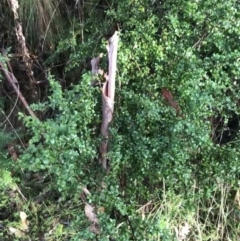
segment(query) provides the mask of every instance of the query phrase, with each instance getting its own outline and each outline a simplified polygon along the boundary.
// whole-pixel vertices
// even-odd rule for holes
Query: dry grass
[[[19,2],[20,6],[19,7],[19,17],[23,24],[25,31],[25,35],[28,41],[30,42],[31,46],[35,46],[41,43],[45,42],[46,39],[52,39],[54,35],[56,35],[62,32],[64,27],[64,19],[66,22],[66,16],[63,16],[61,9],[63,8],[67,9],[67,6],[63,6],[64,1],[54,0],[50,1],[46,0],[25,0]]]
[[[157,220],[157,226],[159,229],[159,234],[154,235],[153,239],[154,241],[159,240],[169,241],[173,238],[178,241],[236,241],[240,239],[239,223],[240,219],[240,191],[234,192],[231,186],[225,183],[218,182],[218,188],[207,197],[202,195],[205,190],[196,189],[196,187],[192,188],[192,198],[185,199],[182,195],[176,195],[169,191],[164,193],[162,200],[157,202],[154,209],[148,216],[149,219]],[[167,232],[171,238],[167,238],[162,236],[163,231]]]

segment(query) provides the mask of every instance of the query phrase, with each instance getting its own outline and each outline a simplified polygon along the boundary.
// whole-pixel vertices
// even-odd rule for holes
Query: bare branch
[[[8,81],[21,101],[27,110],[30,115],[35,119],[38,119],[34,112],[31,109],[29,105],[20,91],[19,87],[18,82],[14,75],[7,70],[4,66],[4,64],[0,62],[0,68],[2,71],[5,77]]]
[[[106,156],[108,151],[108,131],[109,123],[111,122],[113,114],[114,108],[115,85],[116,70],[117,56],[118,41],[119,37],[117,32],[115,32],[113,36],[109,39],[107,48],[108,52],[109,66],[108,74],[108,78],[104,84],[102,90],[102,117],[101,134],[103,138],[102,142],[100,146],[100,160],[104,169],[107,169],[107,160]]]

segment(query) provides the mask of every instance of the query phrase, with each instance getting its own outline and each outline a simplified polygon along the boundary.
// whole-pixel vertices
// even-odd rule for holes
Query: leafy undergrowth
[[[240,190],[233,190],[230,184],[219,182],[214,191],[208,192],[209,188],[201,189],[196,185],[191,187],[187,191],[187,199],[185,193],[180,193],[176,194],[173,190],[165,190],[165,185],[162,186],[161,197],[151,200],[140,206],[136,206],[129,217],[130,221],[125,223],[120,220],[114,220],[117,224],[114,231],[117,239],[117,234],[121,227],[127,225],[127,229],[131,231],[131,238],[127,240],[140,240],[165,241],[175,240],[178,241],[193,241],[197,240],[202,241],[206,240],[213,241],[224,240],[222,241],[239,240],[240,236],[239,226],[240,216]],[[12,178],[8,171],[1,171],[2,181],[0,196],[1,194],[0,209],[0,239],[5,241],[20,240],[58,241],[77,240],[113,240],[109,236],[95,235],[91,234],[88,229],[89,223],[84,214],[84,205],[79,195],[72,195],[71,199],[63,199],[60,194],[54,187],[51,182],[51,178],[44,176],[44,173],[30,173],[18,177],[18,179]],[[138,218],[141,220],[138,227],[131,225],[131,220]],[[105,211],[97,209],[100,214]],[[193,195],[189,199],[189,194]],[[106,226],[100,228],[104,230]]]
[[[5,183],[8,177],[8,184],[1,188],[0,219],[0,240],[47,240],[51,241],[64,240],[71,240],[81,228],[87,227],[88,224],[82,212],[83,206],[80,198],[71,198],[71,200],[62,200],[61,196],[50,184],[50,180],[44,180],[43,175],[32,173],[21,177],[16,183],[9,175],[3,176],[2,182]],[[83,221],[75,223],[75,221],[80,219]]]
[[[235,196],[233,196],[233,191],[227,184],[219,183],[219,187],[215,191],[208,199],[201,197],[204,190],[201,190],[196,187],[191,188],[194,194],[191,199],[186,200],[182,194],[177,195],[170,193],[166,193],[163,200],[159,201],[155,206],[155,208],[147,218],[155,218],[159,229],[159,232],[153,236],[152,240],[177,240],[175,241],[184,240],[193,241],[197,240],[201,241],[206,240],[216,241],[220,240],[224,241],[239,240],[240,236],[239,227],[239,191],[235,192]]]
[[[57,26],[59,43],[49,35],[46,39],[46,48],[35,61],[45,62],[43,79],[41,74],[39,78],[42,87],[35,91],[29,85],[32,81],[22,68],[22,63],[14,52],[18,49],[15,38],[9,39],[13,34],[1,34],[11,49],[10,53],[14,56],[11,62],[17,64],[12,66],[20,87],[29,103],[36,103],[30,107],[42,117],[38,120],[26,115],[26,110],[20,105],[19,109],[8,104],[15,102],[15,95],[9,100],[12,89],[3,87],[1,93],[9,92],[0,101],[3,121],[2,126],[9,121],[8,131],[18,130],[23,134],[14,138],[26,140],[26,147],[17,158],[15,151],[9,154],[15,161],[9,172],[4,169],[5,163],[12,162],[3,155],[0,159],[2,169],[0,187],[0,240],[37,240],[41,241],[68,240],[129,241],[127,240],[151,241],[235,241],[239,240],[240,203],[239,186],[239,163],[240,157],[239,146],[240,60],[240,51],[238,42],[240,33],[239,2],[234,0],[180,1],[113,1],[108,4],[107,10],[100,10],[94,5],[87,11],[89,19],[83,18],[85,23],[74,25],[80,20],[73,18],[71,27],[63,34],[61,30],[65,26]],[[120,39],[117,63],[116,95],[112,125],[109,131],[109,151],[107,155],[111,167],[109,173],[103,173],[96,161],[101,140],[100,132],[101,118],[101,87],[89,88],[93,77],[88,72],[86,64],[88,59],[105,51],[105,41],[100,44],[104,30],[109,28],[115,22],[120,32]],[[90,224],[84,212],[85,201],[95,207],[101,232],[97,234],[89,232]],[[0,152],[5,151],[6,139],[0,135]],[[87,187],[91,193],[90,197],[82,197],[82,187]],[[21,122],[16,122],[19,110],[21,114]],[[34,29],[42,23],[31,22]],[[101,64],[106,72],[104,61],[108,56],[104,56]],[[6,33],[15,31],[15,25]],[[47,50],[48,59],[42,59]],[[24,33],[28,32],[23,23]],[[33,67],[34,76],[38,71]],[[40,44],[36,43],[30,49]]]

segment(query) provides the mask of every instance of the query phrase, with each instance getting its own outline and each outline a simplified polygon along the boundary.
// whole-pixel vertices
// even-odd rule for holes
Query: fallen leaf
[[[98,220],[96,215],[94,211],[94,209],[90,204],[86,203],[85,206],[84,210],[85,212],[86,217],[88,218],[90,222],[94,223],[98,223]]]
[[[19,237],[24,237],[26,235],[25,231],[28,231],[29,223],[27,220],[27,216],[25,212],[20,212],[20,224],[19,229],[11,227],[9,227],[9,230],[11,234],[16,235],[14,236],[21,238]]]
[[[20,226],[21,230],[26,231],[28,230],[29,222],[27,221],[27,217],[26,213],[21,211],[20,214],[21,223]]]
[[[168,104],[176,110],[177,114],[180,114],[181,110],[178,104],[173,98],[172,94],[167,88],[163,88],[162,91],[162,95],[164,99],[168,102]]]
[[[101,230],[100,232],[100,228],[98,224],[93,224],[88,228],[89,230],[89,231],[96,234],[100,234]]]
[[[98,213],[104,213],[105,212],[105,208],[102,206],[100,207],[98,207]]]
[[[26,234],[22,231],[18,229],[11,227],[9,227],[9,231],[13,234],[18,238],[24,237],[25,235]]]
[[[189,224],[186,222],[185,224],[179,227],[178,234],[178,240],[185,240],[190,231],[190,227],[191,228]]]

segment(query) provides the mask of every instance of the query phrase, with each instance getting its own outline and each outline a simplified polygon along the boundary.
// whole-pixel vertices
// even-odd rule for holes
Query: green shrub
[[[24,170],[43,171],[52,178],[53,183],[66,199],[80,194],[82,186],[87,186],[92,194],[87,200],[98,207],[104,207],[104,212],[98,214],[102,229],[99,240],[107,240],[111,237],[121,240],[172,240],[176,235],[175,230],[186,222],[199,231],[188,234],[195,240],[225,240],[229,234],[234,240],[237,223],[228,213],[235,212],[234,197],[238,188],[239,176],[238,123],[233,127],[235,132],[234,138],[224,144],[213,139],[218,131],[222,136],[227,134],[228,123],[234,115],[238,115],[239,85],[239,49],[236,38],[239,34],[239,4],[235,1],[177,1],[168,1],[161,3],[144,1],[124,2],[117,3],[116,7],[107,12],[105,25],[112,21],[118,23],[122,29],[118,60],[118,74],[114,117],[111,126],[109,158],[111,167],[110,171],[106,176],[99,167],[97,159],[100,140],[99,133],[101,107],[100,102],[100,90],[89,87],[90,76],[86,74],[80,78],[80,83],[65,91],[51,77],[50,81],[52,93],[46,103],[36,106],[36,109],[53,110],[54,116],[42,122],[24,116],[25,125],[31,130],[32,136],[27,151],[22,154],[19,163]],[[174,109],[167,105],[161,94],[162,88],[168,88],[172,93],[174,98],[179,104],[183,117],[177,116]],[[87,225],[83,224],[83,229],[76,234],[73,240],[93,240],[93,235],[86,230]],[[153,204],[145,215],[150,217],[146,220],[137,210],[151,200]],[[79,57],[82,46],[74,50],[74,62]],[[223,120],[220,126],[214,124],[213,120],[220,116]],[[221,222],[221,230],[216,230],[218,217]],[[99,23],[96,29],[102,29],[105,23]],[[81,212],[75,221],[80,223]],[[231,224],[225,224],[226,217]],[[103,181],[106,188],[101,187]]]

